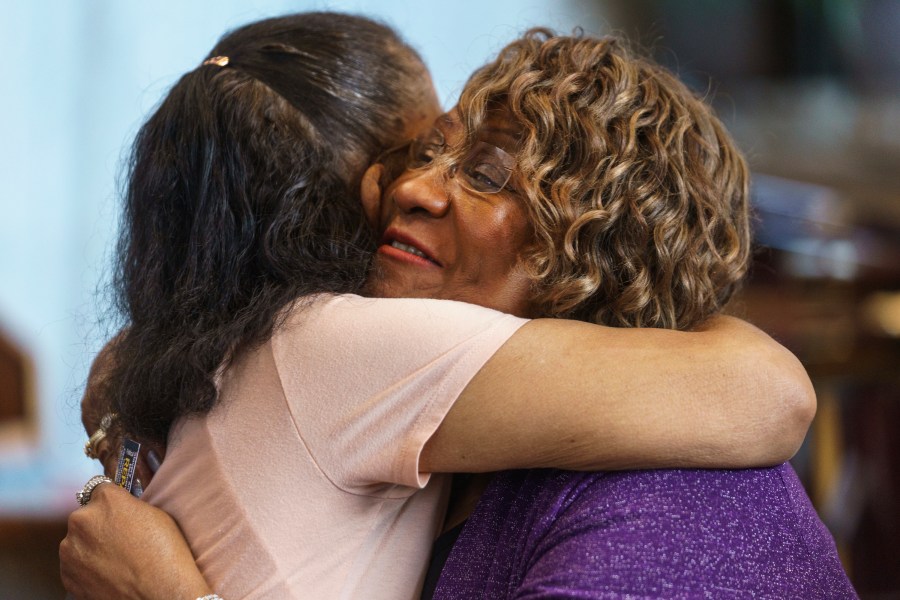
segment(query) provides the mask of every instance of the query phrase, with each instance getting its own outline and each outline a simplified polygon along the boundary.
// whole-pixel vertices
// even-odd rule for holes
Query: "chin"
[[[376,258],[371,267],[367,281],[362,291],[364,295],[372,297],[393,298],[440,298],[440,286],[428,285],[407,276],[403,273],[399,273],[388,265],[384,265]]]
[[[362,291],[363,295],[371,297],[386,298],[435,298],[434,294],[427,291],[413,287],[403,282],[399,282],[381,278],[372,278],[370,277]]]

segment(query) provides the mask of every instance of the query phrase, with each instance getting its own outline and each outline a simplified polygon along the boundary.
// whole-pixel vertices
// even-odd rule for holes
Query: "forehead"
[[[485,141],[497,146],[513,155],[517,152],[522,136],[522,128],[512,117],[505,107],[489,108],[485,113],[485,117],[475,133],[474,138],[481,141]],[[449,112],[439,116],[434,125],[447,136],[448,142],[452,142],[451,137],[464,136],[465,132],[457,107]]]

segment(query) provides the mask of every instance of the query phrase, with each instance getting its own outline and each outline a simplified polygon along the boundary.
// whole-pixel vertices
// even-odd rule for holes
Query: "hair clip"
[[[203,62],[202,65],[215,65],[221,67],[226,67],[229,63],[229,56],[216,56],[208,59]]]

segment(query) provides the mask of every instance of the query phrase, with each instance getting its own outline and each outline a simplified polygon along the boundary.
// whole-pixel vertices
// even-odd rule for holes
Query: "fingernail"
[[[140,498],[143,493],[143,489],[140,480],[136,478],[132,489],[132,493],[135,497]]]
[[[161,461],[157,453],[153,450],[149,450],[146,457],[148,466],[150,468],[151,472],[155,474],[161,465]]]

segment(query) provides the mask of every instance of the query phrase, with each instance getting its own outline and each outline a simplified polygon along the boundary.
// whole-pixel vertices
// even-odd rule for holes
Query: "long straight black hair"
[[[358,186],[363,169],[379,151],[402,140],[407,117],[433,98],[429,77],[418,56],[387,27],[364,18],[331,13],[306,13],[256,22],[225,35],[208,56],[228,59],[207,62],[181,77],[138,133],[130,157],[114,291],[126,326],[113,347],[114,361],[102,387],[104,408],[118,413],[123,430],[149,440],[163,441],[173,420],[183,415],[207,411],[216,403],[215,372],[236,353],[268,339],[285,305],[318,292],[353,292],[362,285],[373,244],[358,202]]]

